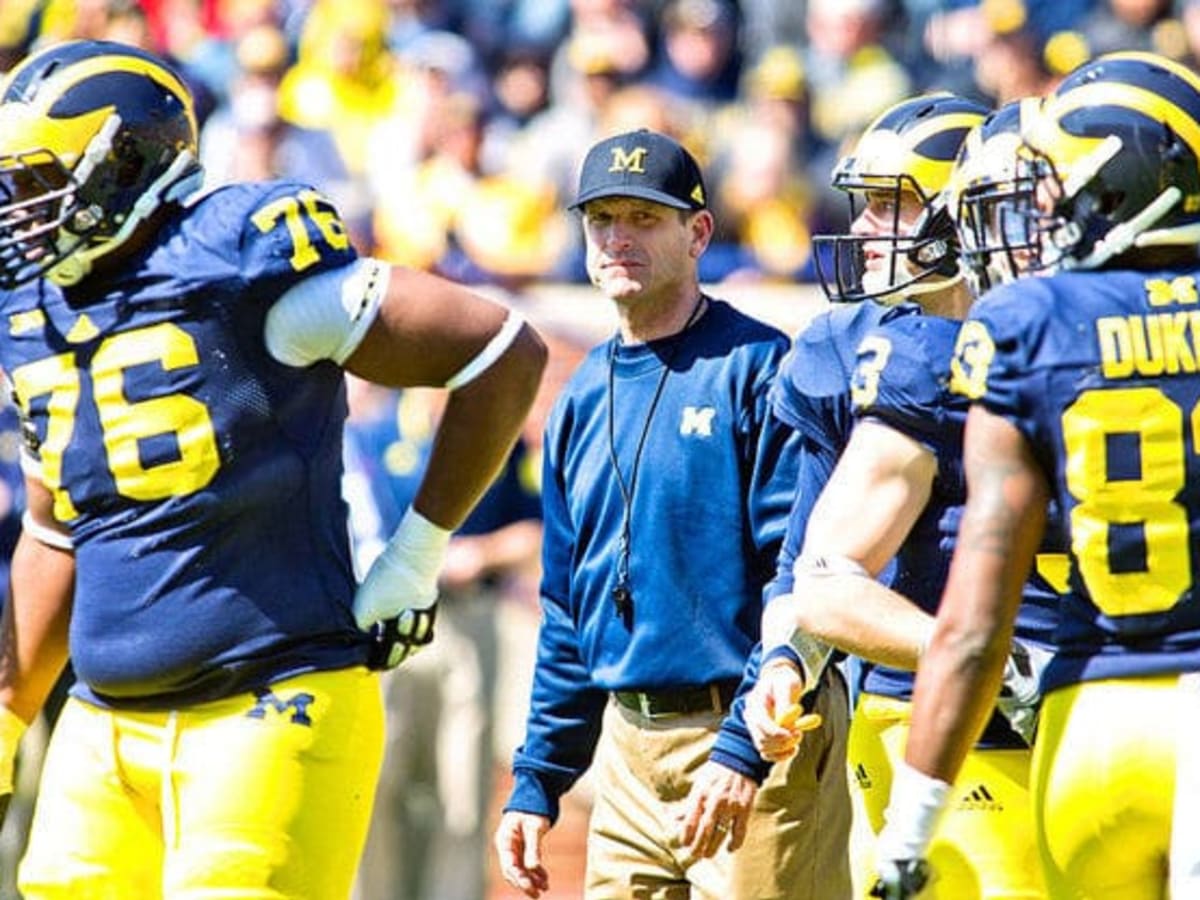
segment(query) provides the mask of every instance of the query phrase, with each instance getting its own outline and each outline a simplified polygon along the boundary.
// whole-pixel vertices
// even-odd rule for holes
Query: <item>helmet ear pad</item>
[[[959,274],[959,240],[953,221],[946,206],[938,197],[926,207],[914,231],[912,246],[907,251],[907,258],[915,271],[928,271],[929,275],[948,278]]]
[[[121,101],[112,108],[112,114],[120,117],[120,124],[113,135],[105,160],[93,170],[79,186],[79,205],[102,218],[101,226],[92,232],[98,238],[108,237],[116,232],[140,197],[181,151],[195,148],[195,137],[190,121],[178,99],[148,77],[120,72],[104,76],[96,76],[74,90],[82,92],[121,91]],[[68,90],[56,108],[84,101]]]

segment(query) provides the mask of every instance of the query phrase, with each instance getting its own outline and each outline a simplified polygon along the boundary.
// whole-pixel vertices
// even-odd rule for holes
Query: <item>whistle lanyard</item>
[[[611,464],[623,502],[622,525],[617,547],[616,584],[611,593],[617,613],[624,618],[632,613],[633,596],[630,584],[630,542],[633,502],[643,450],[672,365],[683,341],[682,336],[697,321],[706,300],[701,294],[683,327],[676,335],[677,339],[668,352],[636,444],[628,484],[623,474],[616,454],[615,433],[615,372],[618,337],[614,339],[609,351],[608,368],[607,399],[608,450]]]

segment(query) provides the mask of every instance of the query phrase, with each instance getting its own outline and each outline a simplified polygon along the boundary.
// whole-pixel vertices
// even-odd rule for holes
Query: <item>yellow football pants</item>
[[[922,900],[1030,900],[1047,896],[1040,873],[1029,784],[1031,753],[1028,749],[974,750],[968,754],[927,856],[934,875],[929,887],[921,895]],[[902,761],[910,727],[911,703],[877,695],[861,694],[851,722],[848,751],[852,790],[859,790],[872,830],[877,834],[882,827],[895,765]],[[874,883],[873,843],[855,847],[856,884],[869,886]]]
[[[1200,690],[1200,676],[1190,674],[1090,682],[1055,690],[1045,697],[1034,762],[1034,784],[1043,862],[1052,898],[1159,900],[1168,895],[1179,900],[1200,896]]]
[[[19,870],[19,886],[26,900],[158,900],[201,900],[205,898],[346,900],[364,841],[382,754],[383,709],[378,675],[358,668],[305,674],[272,685],[269,690],[166,712],[136,713],[107,711],[71,698],[59,718],[46,757],[28,850]]]

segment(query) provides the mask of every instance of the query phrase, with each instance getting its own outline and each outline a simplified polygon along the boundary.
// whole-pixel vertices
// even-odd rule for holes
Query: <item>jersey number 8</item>
[[[1109,616],[1157,613],[1172,608],[1192,584],[1188,511],[1177,499],[1185,484],[1184,417],[1178,405],[1156,387],[1085,391],[1061,417],[1066,454],[1066,485],[1078,504],[1071,510],[1072,547],[1083,580],[1095,606]],[[1191,411],[1191,435],[1193,447],[1200,438],[1200,409]],[[1114,529],[1133,528],[1141,540],[1120,540]],[[1123,556],[1113,551],[1124,548]]]

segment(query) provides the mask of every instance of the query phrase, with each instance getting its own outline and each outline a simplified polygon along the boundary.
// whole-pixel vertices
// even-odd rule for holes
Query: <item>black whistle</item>
[[[633,599],[630,591],[626,585],[617,585],[612,592],[613,600],[617,611],[622,617],[626,616],[631,612]]]

